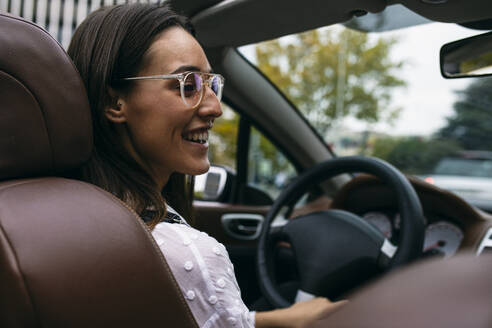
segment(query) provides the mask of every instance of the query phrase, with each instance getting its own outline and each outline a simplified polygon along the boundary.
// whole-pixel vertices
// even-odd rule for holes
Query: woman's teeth
[[[208,131],[204,131],[206,132],[196,133],[188,133],[185,137],[184,135],[184,139],[188,141],[195,142],[202,144],[205,144],[208,140],[209,134],[208,136]]]

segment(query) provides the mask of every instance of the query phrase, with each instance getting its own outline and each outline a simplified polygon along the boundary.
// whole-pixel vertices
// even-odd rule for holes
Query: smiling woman
[[[151,207],[155,211],[154,224],[163,218],[166,210],[158,185],[163,186],[167,181],[166,199],[173,206],[181,209],[183,215],[189,215],[189,204],[186,200],[185,176],[181,173],[170,175],[171,171],[157,167],[163,156],[177,156],[167,152],[167,148],[171,143],[166,144],[169,138],[184,147],[184,140],[180,136],[196,111],[187,110],[177,90],[165,80],[149,81],[145,83],[123,80],[128,77],[150,75],[171,72],[184,64],[176,61],[174,68],[161,66],[168,62],[150,54],[159,51],[163,36],[158,36],[164,29],[173,26],[166,35],[172,38],[178,35],[190,35],[189,41],[193,39],[189,33],[192,29],[183,18],[167,10],[162,13],[155,11],[150,6],[144,10],[136,11],[132,6],[119,6],[111,9],[101,9],[91,14],[80,26],[75,33],[68,50],[86,85],[93,118],[95,148],[91,160],[82,170],[82,178],[110,191],[127,203],[139,213]],[[202,54],[197,65],[209,70],[207,59]],[[204,126],[220,112],[194,123]],[[174,120],[176,127],[163,120],[167,115]],[[151,154],[158,149],[159,155]],[[200,45],[191,43],[195,48]]]
[[[94,154],[81,171],[81,178],[112,193],[123,201],[146,221],[172,272],[199,327],[227,327],[239,324],[244,327],[261,327],[282,326],[303,327],[326,315],[344,302],[333,303],[323,298],[314,299],[285,309],[259,313],[249,312],[242,300],[232,263],[224,246],[215,239],[191,227],[183,217],[190,218],[190,185],[185,186],[186,176],[206,173],[210,166],[208,155],[208,131],[212,128],[214,120],[222,114],[220,102],[224,80],[222,76],[214,74],[202,48],[193,36],[193,30],[185,18],[176,14],[166,5],[133,4],[101,8],[90,15],[76,30],[68,51],[80,73],[87,89],[93,118],[94,132]]]

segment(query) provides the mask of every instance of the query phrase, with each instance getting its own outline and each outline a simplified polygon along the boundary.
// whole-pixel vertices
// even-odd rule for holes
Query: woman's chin
[[[182,171],[179,172],[187,175],[199,175],[204,174],[208,172],[210,167],[210,164],[208,160],[207,160],[202,163],[197,164],[199,165],[195,165],[183,169]]]

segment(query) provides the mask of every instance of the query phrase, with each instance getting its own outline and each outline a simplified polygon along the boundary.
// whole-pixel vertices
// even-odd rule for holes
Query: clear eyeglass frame
[[[123,78],[120,80],[125,80],[129,81],[136,80],[156,80],[177,79],[180,84],[180,89],[181,97],[184,103],[188,108],[195,109],[200,105],[207,85],[212,90],[219,101],[221,100],[225,80],[222,75],[213,73],[198,72],[192,71],[188,71],[186,72],[173,74],[132,77]],[[186,97],[186,80],[191,76],[196,78],[196,75],[200,76],[203,87],[195,91],[198,95],[198,99],[192,99],[195,97]],[[214,85],[214,81],[218,82]]]

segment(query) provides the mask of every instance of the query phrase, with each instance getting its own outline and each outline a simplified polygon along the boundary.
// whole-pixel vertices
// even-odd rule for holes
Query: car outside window
[[[484,159],[473,159],[455,158],[449,157],[451,158],[445,158],[440,161],[434,170],[433,174],[438,175],[455,175],[462,176],[481,177],[492,178],[492,160]]]

